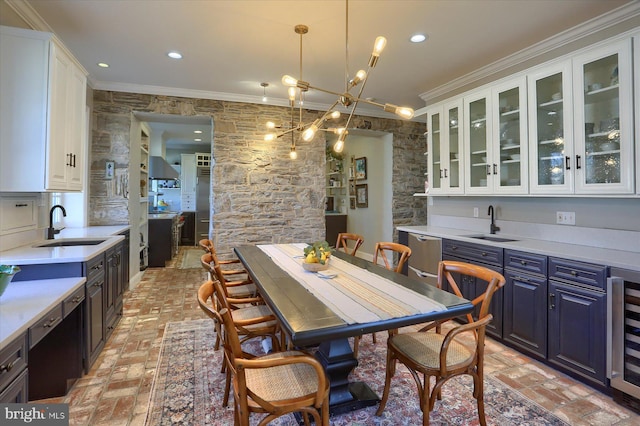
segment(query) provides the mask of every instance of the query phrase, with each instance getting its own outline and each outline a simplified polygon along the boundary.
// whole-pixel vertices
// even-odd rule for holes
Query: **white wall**
[[[345,170],[348,170],[348,164],[351,158],[367,157],[367,180],[357,181],[357,184],[368,184],[368,208],[348,209],[347,230],[364,236],[364,242],[358,253],[361,257],[370,258],[373,254],[376,242],[383,241],[393,241],[392,202],[392,134],[368,131],[352,131],[346,140],[345,147],[346,155]]]

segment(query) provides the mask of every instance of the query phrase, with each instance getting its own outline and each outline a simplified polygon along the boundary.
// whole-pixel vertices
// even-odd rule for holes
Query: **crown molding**
[[[557,34],[549,38],[501,59],[442,85],[419,95],[428,105],[431,100],[444,96],[462,87],[466,86],[524,62],[537,57],[592,34],[640,15],[640,2],[635,0],[616,9]]]
[[[49,32],[53,33],[53,30],[35,10],[31,5],[24,0],[5,0],[3,1],[17,13],[31,28],[35,30]]]

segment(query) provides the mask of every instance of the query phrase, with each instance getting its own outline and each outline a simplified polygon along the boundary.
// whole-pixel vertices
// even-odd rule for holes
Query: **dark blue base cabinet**
[[[504,341],[523,351],[543,359],[547,356],[547,278],[508,270],[504,274],[506,281],[504,289],[504,318],[503,335]]]
[[[606,266],[568,260],[484,245],[445,239],[443,243],[442,259],[459,260],[484,266],[503,272],[506,282],[503,290],[494,296],[491,308],[494,319],[486,331],[490,336],[524,353],[553,366],[603,391],[608,392],[608,380],[606,376],[606,281],[609,272]],[[466,277],[460,280],[461,290],[466,298],[471,299],[483,290],[483,286]]]
[[[549,281],[549,308],[548,312],[549,336],[549,347],[548,360],[552,364],[568,368],[590,380],[594,379],[600,383],[606,383],[606,293],[593,291],[575,286]]]

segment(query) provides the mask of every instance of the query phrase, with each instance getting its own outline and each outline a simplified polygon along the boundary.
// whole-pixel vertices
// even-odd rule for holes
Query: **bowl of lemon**
[[[331,249],[326,241],[319,241],[305,247],[304,252],[304,257],[302,264],[303,269],[311,272],[315,272],[327,270],[329,268],[329,264],[331,253]]]

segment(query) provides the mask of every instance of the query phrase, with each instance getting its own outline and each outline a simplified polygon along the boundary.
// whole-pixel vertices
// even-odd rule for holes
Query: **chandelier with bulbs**
[[[411,119],[414,115],[414,109],[403,107],[388,103],[382,104],[369,99],[363,99],[362,95],[368,78],[372,70],[376,65],[387,41],[385,37],[380,36],[376,38],[366,71],[361,69],[350,79],[347,68],[346,73],[345,91],[341,93],[313,86],[309,82],[302,80],[302,36],[310,31],[307,25],[296,25],[294,31],[300,35],[300,78],[297,79],[289,75],[282,76],[282,84],[288,87],[288,96],[291,113],[291,122],[287,128],[276,134],[275,129],[282,129],[284,126],[277,126],[272,122],[267,122],[267,128],[273,130],[265,135],[265,141],[272,141],[291,133],[291,140],[290,155],[291,159],[297,158],[295,139],[295,133],[299,132],[301,139],[307,142],[312,140],[318,131],[329,131],[338,134],[338,138],[332,149],[338,153],[342,152],[352,118],[359,103],[364,103],[382,108],[384,111],[393,113],[404,119]],[[336,100],[326,112],[319,118],[310,123],[302,123],[302,108],[304,100],[304,95],[309,89],[338,96]],[[339,105],[349,109],[349,115],[344,127],[322,128],[329,119],[337,119],[342,114],[335,108]],[[348,45],[348,0],[346,4],[346,50]],[[298,98],[298,108],[299,114],[297,124],[295,120],[295,103]],[[360,88],[355,95],[350,92],[356,87]],[[345,53],[348,61],[348,49]]]

